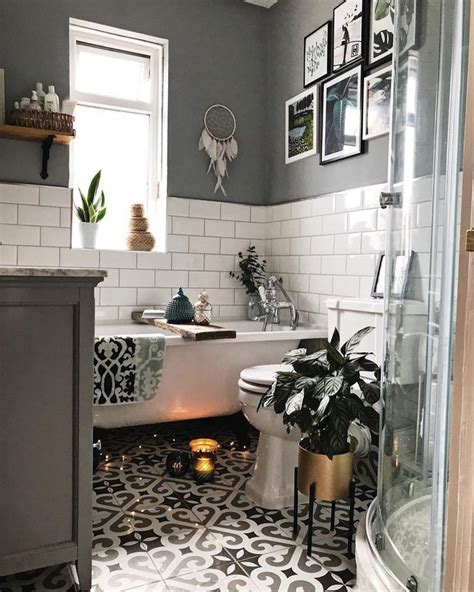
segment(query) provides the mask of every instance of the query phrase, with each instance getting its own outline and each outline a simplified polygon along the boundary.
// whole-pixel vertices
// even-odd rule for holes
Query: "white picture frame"
[[[383,136],[389,133],[391,120],[391,105],[392,95],[393,73],[392,65],[389,65],[365,77],[364,79],[363,102],[363,139],[368,140]]]
[[[289,164],[317,154],[317,94],[314,87],[304,91],[285,102],[285,163]],[[308,125],[313,129],[309,139]]]

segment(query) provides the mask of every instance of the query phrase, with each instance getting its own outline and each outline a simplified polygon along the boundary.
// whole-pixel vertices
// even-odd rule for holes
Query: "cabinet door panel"
[[[74,412],[75,404],[74,381],[75,363],[74,359],[75,319],[74,306],[31,305],[0,305],[0,456],[1,460],[0,513],[1,534],[0,539],[0,556],[25,552],[74,540]]]

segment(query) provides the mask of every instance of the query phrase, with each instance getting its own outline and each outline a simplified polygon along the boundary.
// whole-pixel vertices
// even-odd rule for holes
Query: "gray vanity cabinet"
[[[0,576],[57,564],[75,562],[81,590],[89,590],[91,585],[92,510],[92,398],[94,319],[94,288],[105,274],[96,270],[70,270],[0,269]]]

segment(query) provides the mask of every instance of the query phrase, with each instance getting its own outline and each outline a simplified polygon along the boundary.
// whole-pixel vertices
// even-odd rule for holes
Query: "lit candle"
[[[193,466],[194,476],[197,481],[204,482],[210,481],[213,476],[215,468],[216,454],[218,448],[218,444],[215,440],[202,438],[200,439],[192,440],[189,445],[191,449],[193,457]]]

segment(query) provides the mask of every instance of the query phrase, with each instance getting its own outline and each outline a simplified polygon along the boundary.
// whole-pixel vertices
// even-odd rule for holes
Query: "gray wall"
[[[285,164],[285,140],[284,117],[285,101],[303,91],[303,41],[305,36],[333,17],[333,9],[340,4],[342,0],[280,0],[269,13],[268,62],[268,135],[269,201],[273,203],[324,194],[355,187],[384,182],[387,177],[388,136],[366,142],[366,150],[365,154],[325,165],[319,165],[319,154],[288,165]]]
[[[289,165],[285,164],[284,104],[286,100],[303,90],[303,38],[330,18],[340,0],[281,0],[269,11],[236,0],[49,0],[0,0],[0,65],[6,69],[7,106],[31,89],[35,81],[54,82],[61,97],[67,96],[69,86],[68,51],[68,18],[75,17],[167,38],[170,42],[169,166],[169,195],[261,204],[288,201],[383,182],[387,178],[388,136],[365,142],[366,151],[362,155],[321,166],[317,155]],[[417,141],[415,162],[416,176],[431,172],[436,89],[439,25],[438,0],[427,0],[419,11],[421,27]],[[213,194],[214,178],[206,175],[207,157],[196,149],[204,110],[213,102],[224,102],[234,109],[238,123],[237,138],[241,148],[240,156],[231,164],[230,178],[226,183],[228,198]],[[41,150],[35,143],[0,140],[0,181],[40,182]],[[47,184],[68,185],[68,148],[54,147]]]
[[[69,90],[69,67],[68,26],[69,16],[170,39],[169,162],[168,195],[212,199],[215,179],[206,173],[208,161],[204,153],[198,152],[197,145],[202,126],[202,116],[208,106],[216,102],[228,104],[235,112],[238,124],[236,137],[242,149],[238,159],[232,163],[226,186],[229,201],[262,204],[266,194],[265,161],[266,155],[265,134],[266,19],[268,14],[266,10],[234,0],[50,0],[0,0],[0,67],[5,67],[7,109],[11,107],[14,100],[29,93],[37,80],[55,84],[60,98],[67,97]],[[38,144],[0,139],[0,180],[40,183],[41,151]],[[48,184],[66,186],[68,182],[68,148],[53,147]]]

